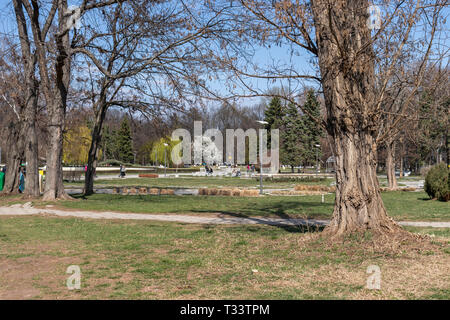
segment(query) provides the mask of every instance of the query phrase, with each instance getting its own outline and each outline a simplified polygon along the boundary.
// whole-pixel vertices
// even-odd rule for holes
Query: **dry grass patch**
[[[310,191],[331,192],[335,192],[336,188],[334,186],[328,187],[330,186],[320,185],[309,185],[301,184],[303,185],[298,185],[294,186],[294,190],[297,191]]]
[[[223,196],[244,197],[257,197],[259,196],[259,192],[258,190],[250,189],[244,189],[232,188],[234,189],[226,188],[202,188],[198,189],[198,195],[219,196]]]
[[[31,298],[64,299],[82,298],[115,299],[328,299],[336,298],[355,299],[414,299],[430,297],[436,290],[444,293],[441,298],[448,298],[450,255],[448,249],[448,238],[419,237],[417,241],[403,239],[389,246],[369,235],[348,237],[333,242],[319,233],[304,233],[303,229],[262,226],[226,226],[188,225],[158,222],[104,221],[34,217],[0,218],[0,267],[9,266],[6,277],[0,278],[2,286],[11,290],[16,282],[20,291],[12,292],[9,297],[23,299]],[[67,265],[79,264],[82,272],[82,290],[69,292],[65,286]],[[378,265],[381,269],[381,290],[369,290],[365,288],[368,275],[366,271],[368,265]],[[6,291],[0,291],[4,298]]]

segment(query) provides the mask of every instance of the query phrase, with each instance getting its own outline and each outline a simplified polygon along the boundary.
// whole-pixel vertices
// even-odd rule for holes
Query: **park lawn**
[[[78,201],[60,201],[52,203],[36,201],[35,205],[46,205],[51,204],[66,208],[74,209],[144,213],[204,214],[217,213],[232,216],[260,216],[265,217],[330,219],[333,210],[334,200],[334,194],[326,194],[322,204],[320,195],[308,196],[279,196],[245,197],[201,196],[155,196],[149,195],[143,196],[139,195],[135,196],[95,194],[87,197],[78,196]],[[382,198],[390,216],[396,220],[425,221],[450,221],[450,202],[442,202],[429,199],[425,192],[411,192],[395,191],[395,192],[382,192]]]
[[[370,233],[364,238],[347,238],[343,243],[330,243],[318,237],[319,233],[303,233],[300,229],[269,226],[242,226],[200,225],[139,221],[96,220],[34,216],[30,217],[0,217],[0,299],[289,299],[450,299],[450,258],[448,229],[433,239],[436,245],[424,245],[402,242],[397,249],[391,251],[377,246],[370,247]],[[381,268],[381,290],[366,290],[367,268],[371,264]],[[78,265],[81,270],[81,290],[68,291],[66,268],[71,265]]]
[[[257,177],[251,178],[210,177],[181,176],[177,178],[149,178],[101,179],[95,180],[95,188],[108,187],[134,186],[157,187],[169,187],[192,188],[198,188],[211,187],[215,188],[228,187],[236,187],[259,188],[259,181]],[[275,180],[265,180],[263,184],[265,188],[291,188],[298,184],[330,185],[335,180],[331,178],[325,179],[327,180],[306,182],[284,182]],[[78,182],[69,182],[65,183],[66,188],[71,187],[80,187],[84,185],[84,181]]]

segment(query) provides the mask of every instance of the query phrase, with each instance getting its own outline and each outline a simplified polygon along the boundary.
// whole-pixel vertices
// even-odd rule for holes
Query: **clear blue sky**
[[[281,47],[279,46],[273,46],[269,49],[265,48],[258,48],[254,57],[254,62],[262,68],[271,65],[274,61],[278,64],[292,64],[297,72],[301,73],[314,75],[314,71],[312,66],[309,62],[311,56],[302,49],[299,56],[290,54],[289,45]],[[0,32],[4,34],[15,34],[15,23],[13,14],[12,1],[10,0],[0,0]],[[248,82],[260,91],[264,91],[270,88],[283,86],[288,87],[289,85],[287,80],[273,82],[261,79],[253,79]],[[448,49],[450,44],[448,37],[450,33],[450,21],[449,16],[450,10],[448,7],[444,10],[447,17],[445,27],[448,32],[443,46]],[[210,83],[215,90],[222,90],[223,84],[222,82]],[[252,104],[258,102],[260,98],[243,101],[246,104]],[[317,86],[317,82],[311,81],[304,84],[311,86]],[[294,81],[292,83],[291,89],[295,88]],[[77,3],[80,1],[69,1],[69,3]]]

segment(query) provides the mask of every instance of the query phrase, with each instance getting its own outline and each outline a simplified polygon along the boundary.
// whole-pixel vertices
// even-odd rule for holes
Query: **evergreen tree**
[[[264,113],[265,117],[265,121],[269,123],[265,125],[265,129],[267,129],[267,137],[268,147],[270,147],[271,137],[271,129],[279,129],[281,133],[283,129],[283,119],[285,114],[284,109],[281,102],[281,98],[275,97],[271,99],[271,100],[267,108]],[[281,146],[282,141],[280,141]]]
[[[429,164],[438,162],[436,151],[442,148],[445,154],[448,152],[448,139],[450,123],[449,113],[448,112],[450,103],[449,99],[438,101],[439,97],[436,97],[430,90],[426,90],[420,95],[419,106],[419,111],[420,117],[418,129],[415,135],[416,141],[418,148],[420,159],[427,160]],[[421,163],[422,166],[425,163]]]
[[[317,123],[314,119],[321,119],[320,108],[320,104],[315,94],[314,90],[310,89],[307,93],[306,101],[302,108],[303,112],[302,120],[303,124],[304,136],[303,145],[303,155],[302,157],[305,164],[312,164],[316,163],[317,155],[320,159],[321,155],[321,149],[315,146],[320,144],[320,139],[323,135],[323,131],[321,127]]]
[[[118,160],[118,154],[117,145],[116,141],[117,133],[115,130],[111,130],[109,126],[105,125],[102,130],[103,131],[102,136],[102,144],[103,152],[105,159],[103,160],[109,159],[113,159]]]
[[[132,145],[132,140],[130,127],[128,119],[125,117],[121,124],[121,127],[117,133],[117,137],[116,144],[117,142],[118,160],[119,160],[125,163],[134,163],[134,157]]]
[[[302,118],[296,106],[292,103],[287,106],[286,114],[283,120],[283,130],[280,134],[280,139],[284,142],[280,150],[280,161],[282,164],[291,166],[292,171],[294,171],[294,166],[297,166],[301,164],[303,159],[302,156],[304,152],[304,146],[303,142],[306,136],[303,123]]]

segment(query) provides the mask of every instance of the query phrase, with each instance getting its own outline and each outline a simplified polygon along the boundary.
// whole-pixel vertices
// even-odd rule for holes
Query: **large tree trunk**
[[[63,138],[68,89],[70,82],[70,67],[71,63],[70,50],[69,32],[65,31],[67,17],[65,17],[68,8],[66,0],[60,0],[58,3],[58,32],[55,37],[57,52],[55,67],[55,86],[52,97],[48,97],[48,91],[46,97],[47,103],[52,102],[49,106],[49,148],[47,154],[47,165],[45,189],[43,200],[66,199],[72,199],[64,190],[62,165],[63,145]],[[43,65],[41,60],[40,66]]]
[[[45,187],[43,199],[46,200],[54,200],[58,198],[64,198],[65,194],[63,185],[62,164],[62,159],[63,131],[63,127],[60,121],[56,119],[61,117],[52,115],[50,119],[55,122],[50,125],[48,129],[48,142],[49,147],[47,153]],[[57,107],[56,113],[60,113]]]
[[[344,0],[331,1],[325,0],[315,0],[311,2],[318,48],[318,55],[326,108],[326,124],[327,130],[334,141],[334,152],[336,159],[336,197],[332,220],[325,232],[335,236],[356,232],[372,231],[376,233],[387,233],[401,229],[387,214],[381,198],[376,172],[376,117],[374,69],[374,54],[371,46],[361,47],[372,39],[367,26],[367,9],[369,5],[368,1]]]
[[[38,84],[32,75],[32,78],[27,86],[28,88],[28,99],[25,111],[25,124],[26,128],[25,149],[25,157],[27,163],[25,185],[25,194],[31,197],[40,197],[39,180],[38,153],[38,144],[36,126],[36,120],[38,100]]]
[[[6,164],[5,183],[3,193],[9,194],[10,193],[18,193],[19,179],[19,175],[18,171],[20,166],[23,161],[24,155],[23,150],[23,146],[24,136],[22,130],[23,127],[21,122],[20,121],[16,122],[10,122],[8,130],[7,144],[8,148],[6,152]]]
[[[8,158],[8,169],[6,177],[7,192],[12,192],[16,191],[18,184],[18,169],[23,159],[24,151],[27,163],[25,185],[25,193],[30,196],[39,196],[38,164],[37,155],[38,150],[36,130],[36,118],[38,99],[38,91],[39,85],[35,77],[36,55],[32,54],[30,41],[28,35],[28,31],[23,10],[23,3],[17,0],[13,1],[18,31],[19,35],[25,81],[23,90],[24,94],[24,100],[20,115],[18,120],[17,127],[11,128],[9,139],[10,152]]]
[[[396,226],[392,220],[387,215],[381,196],[379,189],[379,183],[376,174],[376,163],[372,147],[374,144],[374,137],[366,132],[362,132],[349,135],[335,136],[336,172],[337,184],[335,206],[331,223],[328,228],[331,233],[336,234],[340,234],[370,230],[377,232],[395,231]]]
[[[398,188],[397,181],[395,174],[395,146],[394,142],[387,142],[386,145],[386,172],[388,183],[388,188],[393,190]]]
[[[402,156],[400,156],[399,174],[399,178],[403,178],[404,174],[404,167],[403,162],[404,160]]]

